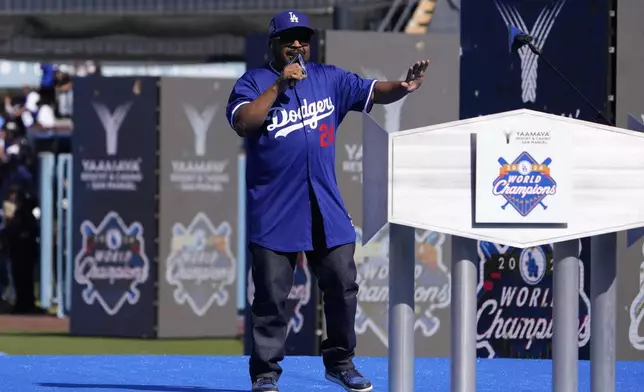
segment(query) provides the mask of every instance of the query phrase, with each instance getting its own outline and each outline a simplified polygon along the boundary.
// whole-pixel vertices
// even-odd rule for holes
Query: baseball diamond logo
[[[294,273],[293,284],[287,299],[287,314],[292,314],[287,324],[287,336],[291,333],[298,334],[302,329],[305,323],[305,319],[302,310],[311,301],[311,273],[305,253],[300,252],[297,257],[297,261]],[[248,303],[252,305],[254,300],[255,288],[252,275],[252,269],[249,269],[248,275],[247,294]]]
[[[384,346],[388,347],[388,304],[389,294],[388,290],[389,268],[389,230],[387,225],[365,247],[357,246],[355,258],[358,268],[358,283],[360,287],[358,295],[358,305],[356,315],[355,329],[357,334],[364,334],[369,330],[374,333]],[[451,300],[451,274],[443,260],[442,247],[445,241],[445,234],[428,231],[416,231],[415,304],[416,319],[414,328],[426,337],[430,337],[437,333],[440,328],[441,320],[435,313],[438,309],[444,309],[449,307]],[[360,244],[362,239],[362,229],[356,226],[357,243]]]
[[[500,207],[504,209],[510,204],[521,216],[527,216],[539,204],[544,210],[548,207],[543,203],[543,199],[547,196],[556,194],[556,182],[551,178],[549,166],[553,159],[548,158],[541,163],[539,163],[528,153],[524,151],[510,164],[502,157],[498,160],[501,166],[499,170],[499,176],[493,181],[493,194],[497,196],[503,196],[507,202]]]
[[[94,102],[92,104],[99,119],[104,129],[106,138],[106,152],[108,156],[113,156],[117,154],[118,146],[118,133],[132,105],[132,101],[118,106],[112,113],[104,103]]]
[[[142,223],[135,222],[127,226],[117,212],[108,213],[97,227],[91,222],[87,220],[82,222],[80,228],[82,239],[82,247],[75,259],[75,279],[79,284],[87,286],[82,293],[83,301],[90,305],[97,301],[109,315],[116,315],[126,302],[132,305],[136,304],[141,296],[137,286],[148,281],[149,262],[145,252]]]
[[[480,356],[493,358],[497,356],[531,358],[544,358],[549,357],[552,334],[552,311],[553,245],[545,245],[522,249],[479,240],[477,247],[479,259],[477,294],[478,299],[477,324],[477,348]],[[579,295],[581,314],[578,327],[578,347],[586,346],[590,338],[590,302],[584,287],[584,263],[579,259],[580,276]],[[581,241],[579,241],[579,257],[581,256]]]
[[[496,6],[507,27],[513,26],[530,35],[535,39],[534,45],[538,48],[542,49],[558,16],[567,0],[556,0],[545,6],[537,18],[532,29],[528,29],[527,25],[515,6],[511,6],[500,0],[495,0]],[[524,103],[530,102],[535,103],[537,96],[537,82],[538,56],[531,51],[528,47],[521,47],[518,52],[521,61],[522,99]]]
[[[169,284],[175,285],[174,298],[177,304],[182,305],[187,303],[195,314],[200,317],[206,314],[213,304],[221,307],[227,304],[229,299],[229,286],[234,283],[236,275],[236,260],[230,248],[232,229],[228,222],[223,222],[216,228],[205,213],[200,212],[193,219],[189,226],[185,227],[179,223],[175,223],[172,230],[172,239],[170,252],[166,264],[166,279]]]

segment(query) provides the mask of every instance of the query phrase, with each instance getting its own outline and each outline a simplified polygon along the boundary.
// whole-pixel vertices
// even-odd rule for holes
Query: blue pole
[[[56,209],[57,213],[56,226],[57,227],[56,234],[56,292],[57,316],[60,318],[64,317],[64,305],[63,286],[64,282],[63,273],[63,213],[64,185],[65,161],[63,156],[59,154],[57,161],[56,169],[57,175]]]
[[[41,208],[40,227],[40,245],[41,249],[40,270],[40,306],[46,309],[51,307],[53,292],[52,284],[53,276],[53,217],[53,186],[52,181],[55,162],[54,158],[54,154],[47,152],[39,153],[40,169],[40,204]]]
[[[238,229],[237,236],[238,240],[237,249],[237,309],[244,312],[246,301],[246,214],[246,183],[245,179],[246,165],[245,155],[241,154],[238,157]]]
[[[65,241],[66,251],[65,260],[66,264],[65,273],[65,282],[66,286],[65,290],[66,296],[65,306],[67,312],[70,312],[72,307],[72,280],[74,265],[73,260],[74,260],[72,251],[73,247],[73,226],[73,207],[72,199],[73,191],[73,157],[70,153],[67,157],[66,176],[67,180],[66,195],[67,199],[66,220]]]

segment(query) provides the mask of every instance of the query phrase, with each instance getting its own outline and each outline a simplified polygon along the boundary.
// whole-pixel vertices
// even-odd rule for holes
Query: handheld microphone
[[[289,65],[297,62],[300,66],[302,70],[304,76],[306,76],[307,72],[304,59],[303,58],[301,53],[297,53],[299,54],[289,61]],[[296,79],[295,81],[291,79],[289,83],[291,88],[295,86]]]

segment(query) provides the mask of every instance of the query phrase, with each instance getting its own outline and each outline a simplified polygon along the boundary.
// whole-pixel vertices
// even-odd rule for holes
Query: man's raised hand
[[[410,93],[418,89],[422,85],[424,78],[425,72],[429,64],[429,60],[417,61],[413,66],[409,68],[405,81],[400,84],[406,88],[408,93]]]

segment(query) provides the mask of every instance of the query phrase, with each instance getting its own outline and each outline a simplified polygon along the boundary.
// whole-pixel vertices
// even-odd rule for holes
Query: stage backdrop
[[[73,310],[70,329],[72,335],[151,337],[155,335],[156,311],[156,259],[157,207],[155,199],[156,190],[157,112],[157,87],[155,78],[92,78],[74,79],[74,119],[75,129],[73,137],[74,177],[73,245],[75,254],[73,289]]]
[[[644,230],[638,229],[621,234],[618,238],[618,271],[617,296],[618,300],[617,311],[617,360],[644,360]],[[644,36],[644,26],[641,22],[644,14],[644,2],[637,0],[619,0],[617,16],[617,89],[616,101],[617,107],[617,125],[621,127],[629,127],[628,114],[632,115],[636,121],[644,122],[644,48],[641,41]]]
[[[234,80],[225,79],[161,78],[160,147],[159,274],[158,337],[190,337],[195,336],[234,337],[237,332],[236,288],[237,266],[237,178],[239,138],[230,127],[225,116],[225,108]]]
[[[375,106],[371,113],[374,119],[390,132],[458,120],[459,48],[459,35],[438,33],[418,36],[401,34],[362,32],[341,32],[327,31],[325,63],[338,66],[366,77],[381,80],[403,80],[409,67],[416,61],[427,59],[431,62],[421,89],[400,101],[386,106]],[[358,335],[358,355],[386,355],[388,342],[388,227],[384,228],[366,247],[361,248],[362,200],[362,119],[360,113],[351,113],[344,120],[338,131],[336,142],[336,169],[338,182],[346,205],[355,223],[358,236],[356,254],[360,285],[358,309],[355,328]],[[450,264],[451,244],[450,237],[439,233],[418,230],[416,234],[416,261],[418,273],[416,281],[417,316],[416,327],[416,356],[449,355],[450,301],[451,292]]]
[[[461,0],[461,86],[460,117],[467,118],[525,108],[586,120],[596,120],[596,115],[544,61],[524,47],[517,53],[509,53],[508,26],[512,25],[532,35],[545,56],[601,110],[606,110],[608,91],[607,83],[608,43],[608,0],[579,1],[569,0],[491,0],[487,1]],[[551,358],[551,353],[552,279],[549,267],[552,263],[552,246],[544,246],[531,249],[512,249],[500,244],[483,243],[479,248],[480,261],[478,339],[478,356]],[[588,334],[590,319],[588,305],[589,282],[589,242],[585,238],[581,243],[580,321],[579,328],[580,359],[589,358]],[[507,324],[511,331],[505,334],[498,326]],[[583,40],[578,39],[580,32],[585,36]]]
[[[644,228],[618,233],[618,243],[617,294],[616,354],[618,360],[644,360],[644,234]]]

